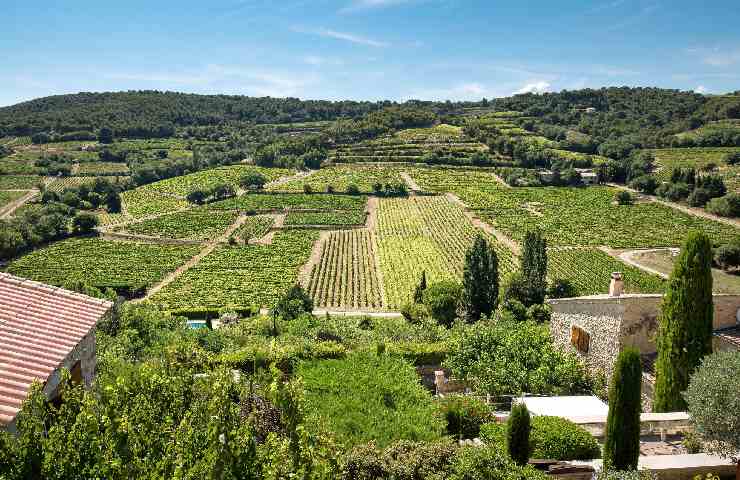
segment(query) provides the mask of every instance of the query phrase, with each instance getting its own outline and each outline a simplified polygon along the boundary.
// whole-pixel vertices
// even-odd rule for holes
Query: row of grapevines
[[[91,285],[103,287],[138,287],[151,285],[161,279],[166,273],[174,270],[189,258],[196,254],[199,247],[146,244],[130,242],[108,241],[92,238],[64,240],[28,254],[11,263],[7,271],[12,274],[55,285],[62,285],[71,280],[78,280]]]
[[[182,211],[166,214],[159,217],[128,225],[122,228],[129,233],[151,236],[179,239],[211,239],[219,236],[235,221],[237,214],[233,212],[215,212],[200,208],[191,210]]]
[[[322,245],[321,259],[312,269],[308,290],[316,306],[335,308],[382,308],[382,302],[379,277],[375,267],[375,253],[370,232],[366,230],[350,230],[344,231],[332,232]]]
[[[44,177],[27,175],[0,175],[0,190],[30,189],[34,189],[38,183],[43,183]]]
[[[221,183],[230,184],[236,188],[244,175],[252,173],[260,173],[269,181],[294,174],[295,170],[287,169],[258,167],[247,165],[231,165],[197,172],[152,183],[141,188],[155,192],[181,196],[185,196],[192,191],[198,189],[208,190]]]
[[[253,239],[258,239],[263,237],[267,234],[274,224],[275,220],[273,217],[266,215],[249,216],[246,220],[238,229],[234,234],[234,238],[239,239],[242,243],[246,243]]]
[[[361,192],[368,193],[373,192],[373,185],[377,183],[382,185],[403,183],[399,167],[367,165],[360,166],[356,165],[339,165],[323,168],[305,178],[299,178],[280,185],[276,185],[271,189],[279,191],[300,192],[304,191],[304,186],[308,185],[314,192],[325,192],[329,185],[337,192],[346,192],[348,185],[356,185]]]
[[[263,211],[306,210],[315,210],[319,211],[328,210],[364,210],[368,198],[364,196],[341,195],[337,194],[290,194],[284,193],[266,194],[246,194],[210,204],[210,208],[218,210]]]
[[[300,267],[307,261],[318,235],[317,231],[301,230],[291,230],[277,233],[271,245],[221,246],[204,258],[196,265],[152,297],[153,301],[168,309],[233,306],[237,307],[264,306],[272,306],[297,280]]]
[[[361,225],[365,223],[366,215],[364,211],[356,211],[313,212],[289,212],[286,216],[285,221],[285,225],[298,226],[325,225],[330,226]]]

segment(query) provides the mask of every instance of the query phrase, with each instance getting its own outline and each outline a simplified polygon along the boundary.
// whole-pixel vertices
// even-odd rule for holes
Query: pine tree
[[[527,231],[525,235],[521,260],[521,270],[524,277],[526,288],[526,298],[521,300],[527,307],[536,304],[540,304],[544,302],[547,286],[546,276],[547,274],[547,262],[546,241],[543,236],[541,231],[538,229],[533,231]]]
[[[521,403],[513,406],[507,424],[507,446],[508,452],[513,461],[519,465],[525,465],[528,463],[530,450],[530,415],[525,404]]]
[[[606,438],[604,448],[604,460],[606,465],[615,470],[636,470],[638,461],[640,446],[640,423],[642,368],[639,351],[631,346],[619,353],[609,387],[609,407],[606,430]]]
[[[463,277],[463,285],[464,289],[463,300],[465,304],[467,321],[472,322],[479,320],[484,315],[489,315],[498,307],[499,285],[498,260],[497,254],[482,235],[477,235],[473,244],[466,253]]]
[[[656,364],[656,375],[655,396],[653,410],[657,412],[682,411],[686,409],[686,403],[681,394],[689,385],[690,376],[698,366],[702,358],[712,352],[713,311],[711,262],[712,258],[712,250],[709,238],[702,232],[692,231],[687,236],[668,283],[668,287],[662,303],[657,344],[658,356]]]
[[[415,303],[422,303],[423,299],[423,294],[427,287],[427,284],[425,271],[423,270],[420,282],[417,286],[414,292],[413,298]]]

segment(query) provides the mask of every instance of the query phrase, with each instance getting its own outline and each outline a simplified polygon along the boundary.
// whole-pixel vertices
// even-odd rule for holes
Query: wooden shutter
[[[573,325],[571,329],[571,343],[579,352],[584,353],[588,353],[590,344],[590,337],[589,333],[584,330],[580,327]]]

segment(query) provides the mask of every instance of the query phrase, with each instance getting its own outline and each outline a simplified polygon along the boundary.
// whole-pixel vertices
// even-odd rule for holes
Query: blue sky
[[[51,94],[139,89],[330,99],[405,100],[410,98],[479,100],[525,91],[552,91],[611,85],[652,86],[717,93],[740,89],[740,7],[736,0],[715,0],[711,3],[679,0],[528,1],[402,0],[109,0],[3,0],[0,40],[0,106]]]

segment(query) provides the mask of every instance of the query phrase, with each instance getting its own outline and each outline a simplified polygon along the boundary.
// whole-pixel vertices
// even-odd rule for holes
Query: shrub
[[[715,250],[714,257],[714,262],[724,270],[729,270],[740,265],[740,240],[733,243],[722,245]]]
[[[404,317],[408,321],[415,324],[419,324],[424,320],[430,317],[430,313],[429,308],[425,305],[411,302],[406,304],[401,308],[400,312]]]
[[[73,229],[75,233],[80,234],[88,234],[94,232],[96,227],[100,224],[97,215],[91,213],[85,212],[81,212],[74,217],[73,222]]]
[[[740,217],[740,194],[736,193],[730,193],[722,197],[713,199],[708,202],[706,206],[707,211],[716,215],[726,217]]]
[[[547,305],[541,304],[536,304],[529,307],[526,312],[527,318],[537,323],[545,323],[549,322],[551,317],[551,313],[550,309]]]
[[[634,202],[633,196],[628,191],[624,190],[620,190],[615,194],[615,199],[619,205],[632,205]]]
[[[464,447],[458,450],[453,460],[449,470],[443,477],[447,480],[528,480],[546,480],[549,476],[529,465],[523,466],[516,465],[504,452],[495,447],[486,446],[484,447]]]
[[[202,204],[204,203],[208,196],[208,194],[202,190],[195,190],[188,193],[186,199],[189,203]]]
[[[528,393],[560,395],[590,392],[591,384],[584,367],[574,355],[562,351],[553,344],[548,327],[530,322],[518,322],[501,318],[495,322],[479,323],[459,328],[448,341],[449,354],[443,365],[450,369],[455,377],[468,381],[470,386],[479,393],[495,395]]]
[[[291,320],[304,313],[311,313],[313,309],[313,300],[301,286],[296,284],[285,295],[276,306],[276,312],[285,320]]]
[[[621,351],[617,359],[609,387],[609,407],[605,437],[604,458],[606,466],[618,470],[632,470],[637,468],[640,449],[640,424],[642,369],[639,351],[634,348],[629,347]]]
[[[740,152],[732,152],[725,155],[724,160],[728,165],[732,165],[739,164],[740,162]]]
[[[688,406],[688,411],[697,432],[705,442],[705,449],[709,452],[725,457],[732,457],[736,464],[740,461],[738,454],[740,447],[740,379],[740,351],[726,351],[707,356],[693,375],[684,396]]]
[[[711,174],[698,177],[696,185],[696,188],[700,188],[706,191],[711,199],[723,196],[727,191],[726,187],[722,178],[718,175]]]
[[[657,343],[658,357],[656,363],[655,399],[653,409],[656,412],[682,411],[687,407],[680,394],[688,387],[690,375],[699,364],[700,360],[712,351],[713,311],[711,263],[712,253],[710,240],[704,232],[692,231],[687,236],[670,277],[665,295],[662,302]]]
[[[446,419],[447,425],[446,429],[448,435],[453,435],[459,438],[471,439],[479,436],[480,428],[483,424],[494,421],[494,417],[488,405],[481,400],[471,396],[455,395],[440,398],[437,403],[442,415]]]
[[[296,374],[303,380],[306,391],[307,420],[310,428],[320,430],[324,425],[334,432],[338,440],[348,446],[352,446],[373,441],[380,447],[384,447],[398,440],[432,441],[440,438],[444,428],[443,420],[432,402],[431,394],[419,383],[415,367],[403,360],[389,355],[361,354],[357,353],[340,360],[327,360],[301,363]]]
[[[403,440],[392,443],[384,450],[378,449],[373,442],[355,447],[342,458],[341,476],[342,480],[370,480],[383,479],[406,480],[418,480],[431,478],[435,475],[448,469],[457,449],[451,441],[445,440],[430,443]]]
[[[462,287],[458,282],[444,281],[431,284],[424,291],[422,296],[423,300],[423,304],[427,307],[431,315],[438,323],[449,327],[453,324],[457,315],[457,311],[462,295]]]
[[[603,469],[598,472],[595,478],[597,480],[658,480],[658,475],[648,470],[636,470],[618,471],[606,469]]]
[[[531,420],[530,447],[531,457],[536,458],[560,460],[587,460],[601,457],[601,450],[598,442],[588,431],[574,423],[561,417],[539,416],[534,416]],[[480,434],[482,440],[488,443],[504,445],[506,441],[506,424],[500,423],[489,423],[481,427]]]
[[[695,207],[701,207],[705,205],[710,199],[710,195],[708,191],[702,188],[696,188],[689,196],[687,199],[688,205]]]
[[[313,189],[310,184],[303,184],[303,192],[307,194],[309,194],[313,193]]]
[[[568,279],[564,279],[556,278],[552,282],[548,289],[547,296],[550,298],[571,298],[577,296],[577,291],[574,285]]]
[[[684,183],[665,183],[656,189],[656,194],[661,197],[671,201],[679,201],[684,199],[688,197],[690,190],[688,186]]]
[[[637,177],[630,182],[629,186],[634,189],[647,194],[653,194],[658,186],[658,182],[653,176],[649,175],[642,175]]]
[[[525,404],[521,403],[513,406],[507,422],[507,432],[506,439],[507,451],[512,459],[519,465],[527,465],[530,453],[530,414]]]
[[[352,195],[358,195],[360,194],[360,190],[358,186],[354,184],[349,184],[346,189],[346,193]]]
[[[241,177],[239,183],[242,188],[247,189],[262,189],[267,182],[266,177],[262,174],[258,172],[249,173]]]

